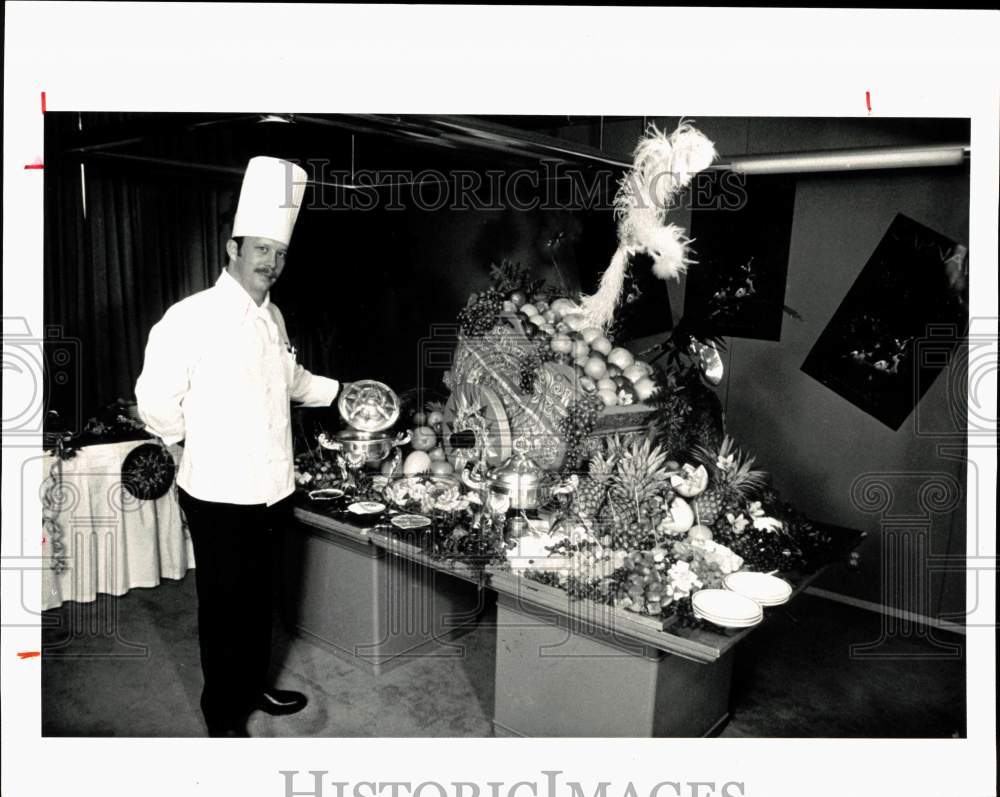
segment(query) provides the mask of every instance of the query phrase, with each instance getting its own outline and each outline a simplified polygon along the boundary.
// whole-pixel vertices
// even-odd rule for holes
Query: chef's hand
[[[331,403],[330,406],[335,406],[343,392],[347,390],[353,383],[349,382],[341,382],[337,395]]]

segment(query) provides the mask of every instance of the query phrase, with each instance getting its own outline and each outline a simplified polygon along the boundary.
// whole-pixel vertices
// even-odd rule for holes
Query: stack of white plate
[[[723,580],[723,584],[726,589],[751,599],[760,605],[766,607],[781,605],[788,601],[792,593],[792,587],[788,582],[775,576],[763,573],[747,571],[737,571],[726,576]]]
[[[760,605],[751,599],[732,591],[721,589],[703,589],[694,593],[691,598],[694,615],[721,627],[740,628],[750,627],[761,622],[763,618],[763,611]]]

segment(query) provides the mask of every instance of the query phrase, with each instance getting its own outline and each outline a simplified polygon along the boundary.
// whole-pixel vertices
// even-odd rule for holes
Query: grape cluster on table
[[[462,333],[471,336],[479,336],[484,335],[493,329],[503,308],[503,295],[494,288],[489,288],[481,293],[473,295],[467,305],[458,313],[458,320]]]

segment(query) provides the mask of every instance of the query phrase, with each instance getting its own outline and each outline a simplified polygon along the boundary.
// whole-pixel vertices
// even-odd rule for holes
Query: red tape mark
[[[42,91],[41,94],[41,111],[44,115],[46,112],[46,92]]]
[[[872,111],[871,104],[871,100],[870,91],[865,91],[867,109],[869,113]]]
[[[16,654],[22,660],[40,656],[40,651],[23,651]]]
[[[24,167],[25,170],[39,169],[38,170],[44,169],[43,163],[37,162],[38,163],[26,164]]]

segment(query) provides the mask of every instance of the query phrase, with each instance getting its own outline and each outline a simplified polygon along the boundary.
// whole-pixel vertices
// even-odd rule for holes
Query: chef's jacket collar
[[[240,313],[241,318],[249,314],[258,315],[268,318],[270,317],[269,304],[269,291],[265,296],[264,301],[258,306],[242,285],[229,274],[228,270],[223,269],[216,283],[216,287],[227,300],[232,303],[234,310]]]

